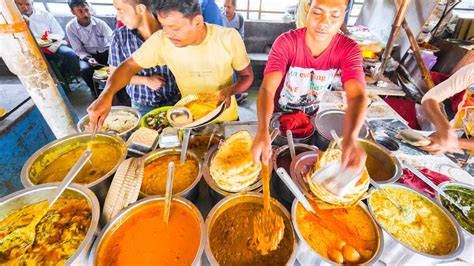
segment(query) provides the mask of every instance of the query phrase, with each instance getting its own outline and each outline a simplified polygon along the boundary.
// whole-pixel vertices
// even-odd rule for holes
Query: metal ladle
[[[469,214],[471,210],[471,206],[463,206],[461,205],[441,189],[416,168],[409,164],[403,161],[403,165],[407,168],[423,181],[425,183],[428,185],[443,197],[447,199],[450,203],[460,210],[465,217],[469,219]]]
[[[184,131],[183,142],[181,150],[180,164],[182,165],[185,163],[187,155],[187,151],[190,137],[191,129],[185,129]]]
[[[294,142],[293,136],[291,130],[287,130],[286,133],[286,135],[290,152],[291,158],[293,160],[295,158],[296,154]]]
[[[294,182],[284,168],[280,167],[276,171],[278,175],[281,179],[286,185],[292,193],[298,200],[306,210],[312,213],[317,216],[317,214],[313,207]]]
[[[168,225],[170,210],[172,198],[173,179],[174,177],[175,166],[174,162],[169,162],[168,166],[168,170],[166,186],[165,201],[163,217],[163,222],[167,225]]]
[[[37,225],[48,211],[74,179],[84,166],[91,157],[93,153],[87,148],[75,164],[69,171],[52,196],[48,201],[49,203],[47,208],[42,209],[41,213],[38,213],[28,225],[24,227],[17,229],[6,236],[2,240],[0,247],[0,257],[8,257],[11,250],[15,248],[19,248],[23,253],[30,248],[33,244],[35,240],[36,236],[36,227]]]

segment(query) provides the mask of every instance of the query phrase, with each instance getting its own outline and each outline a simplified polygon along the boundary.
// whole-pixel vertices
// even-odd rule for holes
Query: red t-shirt
[[[302,29],[292,30],[281,35],[277,38],[272,47],[264,73],[265,74],[272,72],[279,71],[284,74],[284,78],[279,86],[275,98],[275,107],[282,111],[289,111],[300,110],[306,113],[311,113],[315,111],[319,104],[319,96],[321,92],[329,89],[332,82],[336,76],[341,72],[341,79],[342,83],[352,79],[358,80],[365,88],[365,75],[363,71],[363,61],[360,49],[356,42],[346,36],[339,34],[335,36],[326,50],[319,57],[313,57],[310,50],[307,46],[305,40],[306,28],[300,28]]]

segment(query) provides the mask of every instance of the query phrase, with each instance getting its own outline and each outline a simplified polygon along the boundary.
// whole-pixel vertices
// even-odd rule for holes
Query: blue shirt
[[[224,22],[221,16],[221,11],[217,5],[214,0],[199,0],[203,17],[204,17],[204,21],[211,24],[215,24],[217,25],[224,26]]]
[[[126,90],[132,101],[140,103],[144,105],[158,107],[164,104],[169,104],[180,98],[180,93],[176,84],[175,78],[169,69],[165,66],[156,66],[156,67],[144,69],[136,74],[140,76],[147,76],[160,75],[166,80],[166,84],[161,88],[157,90],[153,90],[145,85],[127,85]],[[114,31],[110,47],[108,62],[110,66],[117,67],[121,63],[130,57],[144,43],[144,39],[140,35],[137,30],[129,30],[126,26],[122,26]]]

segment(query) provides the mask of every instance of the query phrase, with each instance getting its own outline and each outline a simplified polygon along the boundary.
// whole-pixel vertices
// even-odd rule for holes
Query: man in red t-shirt
[[[361,52],[356,42],[338,32],[344,20],[348,0],[318,0],[311,3],[307,18],[307,27],[286,32],[279,36],[272,47],[264,73],[264,77],[257,100],[258,131],[252,149],[255,161],[268,161],[271,154],[271,146],[269,133],[269,124],[272,113],[276,110],[287,112],[300,110],[309,114],[316,112],[319,104],[319,97],[321,92],[328,89],[336,75],[341,71],[341,80],[347,95],[347,108],[344,123],[344,134],[342,163],[344,167],[351,168],[357,170],[361,169],[365,163],[366,155],[364,151],[358,144],[356,140],[365,117],[368,101],[365,89],[366,84],[362,64]]]

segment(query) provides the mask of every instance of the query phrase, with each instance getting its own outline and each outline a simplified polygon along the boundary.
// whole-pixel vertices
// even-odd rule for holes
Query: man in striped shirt
[[[160,25],[157,19],[148,8],[150,4],[151,0],[114,0],[114,6],[117,10],[117,19],[124,23],[125,26],[119,28],[114,31],[110,48],[109,57],[109,64],[112,68],[112,72],[124,61],[130,57],[152,34],[160,29]],[[180,97],[180,93],[177,87],[174,76],[166,66],[155,66],[155,67],[143,69],[133,76],[126,90],[130,96],[133,108],[137,109],[142,115],[160,106],[174,105]]]

